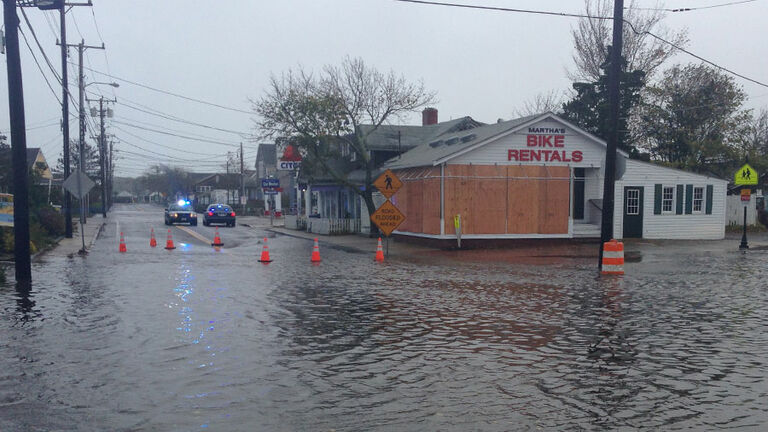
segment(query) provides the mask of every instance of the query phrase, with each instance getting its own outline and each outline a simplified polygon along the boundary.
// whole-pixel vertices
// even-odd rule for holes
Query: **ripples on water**
[[[650,256],[630,266],[624,279],[597,279],[591,262],[569,259],[489,260],[487,256],[468,253],[457,259],[447,253],[376,265],[368,255],[323,249],[323,264],[313,267],[305,261],[306,242],[278,237],[269,244],[276,261],[268,266],[254,265],[254,256],[192,247],[169,258],[129,257],[123,262],[94,254],[87,260],[56,258],[35,268],[38,281],[27,294],[6,285],[0,291],[0,430],[412,430],[659,429],[713,429],[723,427],[760,430],[766,425],[768,331],[764,318],[768,309],[764,277],[757,269],[767,265],[766,255],[705,254],[659,259]]]

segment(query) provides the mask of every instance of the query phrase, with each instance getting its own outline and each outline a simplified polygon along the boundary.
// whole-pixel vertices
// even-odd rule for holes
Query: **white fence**
[[[726,224],[731,225],[733,224],[738,225],[742,225],[744,221],[744,206],[742,201],[740,195],[728,195],[726,202]],[[753,225],[757,224],[757,215],[756,200],[757,196],[753,194],[747,207],[747,225]]]
[[[285,228],[290,229],[298,230],[325,235],[338,235],[359,233],[361,228],[360,219],[338,219],[316,218],[308,218],[304,216],[285,215]]]

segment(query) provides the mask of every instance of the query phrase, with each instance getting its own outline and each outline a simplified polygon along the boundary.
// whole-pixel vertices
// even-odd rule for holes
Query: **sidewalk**
[[[329,245],[336,248],[353,252],[366,253],[374,254],[377,248],[378,238],[370,238],[366,236],[350,234],[346,235],[325,235],[290,229],[286,229],[282,218],[274,219],[274,225],[271,226],[269,217],[260,217],[248,216],[238,218],[238,223],[242,225],[254,228],[261,228],[279,234],[311,241],[318,237],[319,243]],[[427,248],[427,247],[399,242],[389,239],[389,254],[392,256],[406,256],[435,249]],[[386,251],[386,239],[381,239]]]
[[[80,225],[78,219],[73,219],[73,238],[62,238],[60,242],[50,250],[41,252],[41,254],[56,256],[69,256],[78,253],[82,248],[83,241],[80,232]],[[100,233],[102,228],[110,218],[105,219],[99,214],[88,219],[86,224],[83,225],[84,231],[84,238],[86,250],[90,249]]]

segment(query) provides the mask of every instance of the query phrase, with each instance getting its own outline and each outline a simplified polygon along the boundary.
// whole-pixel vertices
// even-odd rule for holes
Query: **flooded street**
[[[87,259],[48,254],[33,266],[35,282],[29,292],[7,283],[0,287],[0,427],[1,431],[386,430],[517,430],[714,429],[763,430],[768,423],[768,336],[767,251],[738,252],[698,246],[667,251],[652,245],[637,245],[643,252],[641,261],[627,264],[625,277],[597,279],[593,259],[498,259],[503,253],[437,251],[375,264],[373,255],[341,250],[320,242],[321,264],[309,264],[312,242],[243,226],[219,229],[225,246],[217,251],[202,240],[213,238],[213,227],[173,227],[177,250],[164,251],[166,230],[156,209],[125,207],[114,212]],[[274,263],[265,266],[257,262],[266,234]],[[128,253],[118,254],[118,222],[127,239]],[[150,227],[158,233],[158,248],[148,248]]]

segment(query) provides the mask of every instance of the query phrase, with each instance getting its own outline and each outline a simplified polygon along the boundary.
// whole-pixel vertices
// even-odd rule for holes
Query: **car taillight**
[[[236,215],[235,212],[232,212],[231,215],[233,217],[237,216]]]
[[[214,214],[214,212],[213,211],[209,211],[208,214],[209,216],[213,216]]]

